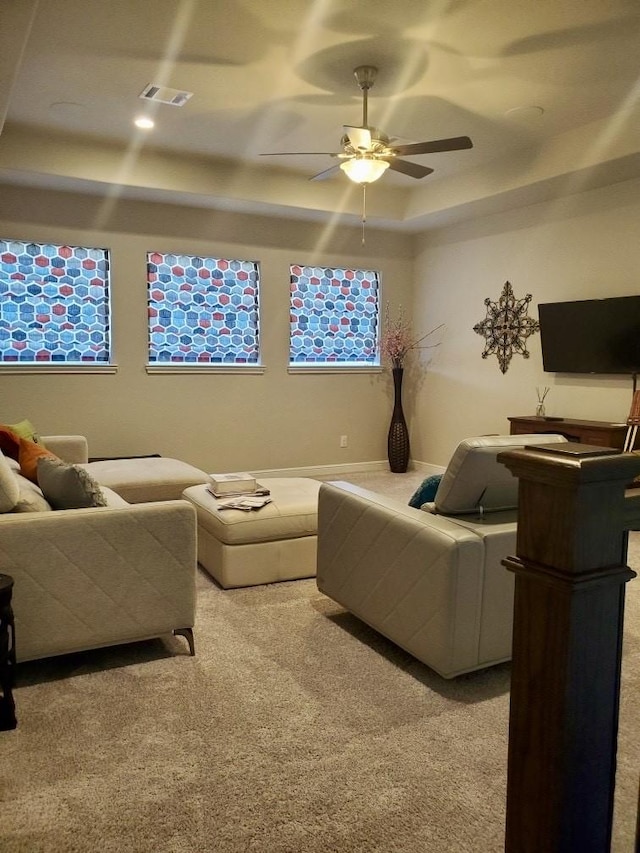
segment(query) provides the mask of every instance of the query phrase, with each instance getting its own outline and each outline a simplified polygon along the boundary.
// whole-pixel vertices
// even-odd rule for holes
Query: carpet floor
[[[75,853],[127,851],[134,853],[247,853],[496,853],[504,849],[505,786],[510,665],[506,664],[446,682],[318,592],[313,579],[223,592],[204,572],[198,578],[196,657],[189,658],[184,640],[174,637],[20,665],[16,697],[19,725],[15,731],[0,733],[0,849],[5,853]],[[640,579],[628,583],[614,837],[614,853],[633,851],[640,757],[639,694],[640,669]],[[423,477],[416,474],[344,476],[360,485],[408,497]],[[640,569],[640,532],[631,534],[629,564]]]

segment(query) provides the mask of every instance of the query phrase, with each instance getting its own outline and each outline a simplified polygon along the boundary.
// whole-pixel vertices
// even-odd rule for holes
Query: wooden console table
[[[511,435],[538,433],[558,433],[563,435],[569,440],[584,444],[615,448],[619,449],[623,447],[627,429],[626,423],[605,422],[564,418],[553,419],[536,416],[509,417]],[[638,440],[634,446],[638,448]]]

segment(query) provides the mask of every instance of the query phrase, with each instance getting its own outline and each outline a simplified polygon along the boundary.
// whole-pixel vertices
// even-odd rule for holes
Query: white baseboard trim
[[[323,478],[351,472],[358,473],[389,470],[388,460],[359,463],[336,464],[328,465],[293,468],[273,469],[267,469],[251,472],[254,477],[321,477]]]
[[[444,474],[446,467],[424,462],[416,461],[412,461],[410,464],[410,468],[414,470],[424,472],[425,476],[438,475]]]
[[[351,473],[361,473],[389,471],[389,464],[387,460],[356,463],[347,463],[294,468],[253,470],[251,474],[257,478],[290,477],[318,477],[324,479]],[[445,467],[412,460],[409,464],[408,471],[417,471],[424,472],[424,476],[444,473]]]

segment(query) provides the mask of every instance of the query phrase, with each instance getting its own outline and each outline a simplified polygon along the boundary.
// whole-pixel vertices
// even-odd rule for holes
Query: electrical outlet
[[[340,447],[345,449],[348,445],[348,437],[347,435],[344,435],[340,436]]]

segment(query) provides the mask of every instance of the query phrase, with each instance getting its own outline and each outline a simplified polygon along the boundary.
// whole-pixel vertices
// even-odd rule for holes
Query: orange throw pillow
[[[37,464],[39,458],[44,457],[58,459],[57,455],[48,450],[41,445],[20,437],[20,443],[18,460],[20,465],[20,472],[24,477],[37,484]]]

